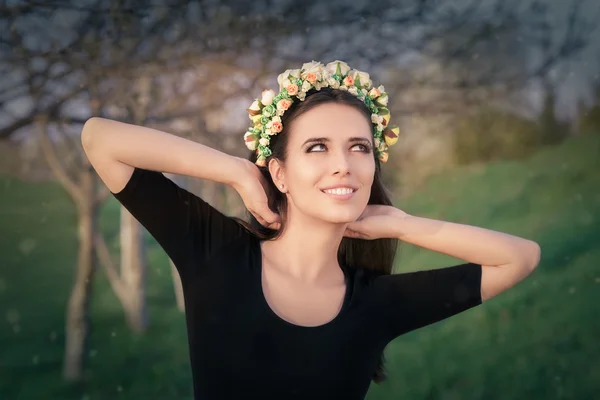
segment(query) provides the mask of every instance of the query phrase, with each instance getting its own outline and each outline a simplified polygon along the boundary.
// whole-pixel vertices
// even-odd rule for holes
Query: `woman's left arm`
[[[454,223],[414,216],[400,212],[393,215],[395,220],[392,224],[396,237],[403,241],[473,263],[482,265],[481,297],[483,301],[487,300],[512,287],[529,275],[539,264],[541,253],[540,246],[534,241],[504,233],[469,225]]]
[[[512,287],[529,275],[539,264],[541,251],[539,245],[534,241],[504,233],[473,226],[414,216],[391,206],[368,205],[362,217],[348,225],[346,236],[368,239],[391,237],[434,251],[438,252],[482,266],[481,296],[483,301],[487,300]]]

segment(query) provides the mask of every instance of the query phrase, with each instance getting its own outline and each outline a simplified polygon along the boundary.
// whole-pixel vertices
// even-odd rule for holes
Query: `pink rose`
[[[272,132],[277,133],[281,132],[283,127],[282,128],[282,123],[279,121],[273,121],[272,124],[271,128]]]
[[[262,156],[260,156],[257,158],[256,165],[264,167],[265,165],[266,167],[266,158]]]
[[[381,92],[376,88],[372,88],[369,93],[369,95],[373,100],[381,95]]]
[[[286,89],[289,95],[295,95],[297,94],[299,89],[297,85],[295,84],[291,84],[287,86]]]
[[[277,104],[277,109],[283,110],[287,110],[292,104],[292,100],[286,99],[281,99]]]
[[[306,80],[310,82],[310,83],[314,85],[316,83],[317,79],[317,74],[313,72],[306,74]]]
[[[343,84],[348,87],[349,87],[354,85],[354,78],[353,78],[350,76],[346,76],[343,81]]]

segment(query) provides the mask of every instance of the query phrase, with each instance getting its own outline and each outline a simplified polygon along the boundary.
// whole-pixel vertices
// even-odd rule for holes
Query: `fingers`
[[[268,226],[268,228],[275,230],[279,230],[281,228],[281,224],[278,222],[276,223],[274,223]]]
[[[270,211],[265,211],[261,212],[251,211],[251,212],[255,217],[260,224],[268,228],[273,229],[280,229],[281,225],[281,219],[279,215],[273,212],[269,210]]]

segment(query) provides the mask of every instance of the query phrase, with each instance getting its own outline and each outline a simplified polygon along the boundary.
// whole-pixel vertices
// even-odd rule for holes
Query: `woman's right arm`
[[[236,186],[239,180],[246,175],[242,160],[196,142],[150,128],[95,117],[88,120],[83,127],[81,139],[85,153],[96,171],[111,192],[116,193],[121,191],[129,180],[135,167],[142,169],[190,176]]]
[[[209,257],[232,240],[244,233],[239,222],[223,214],[199,197],[177,185],[161,173],[165,172],[190,176],[231,185],[236,189],[251,212],[258,210],[269,219],[274,219],[278,216],[270,210],[262,185],[257,178],[261,173],[251,161],[231,156],[196,142],[153,129],[100,118],[92,118],[85,123],[82,133],[82,142],[86,155],[102,180],[120,203],[147,229],[171,258],[180,271],[187,270],[188,266],[197,264],[199,258]]]

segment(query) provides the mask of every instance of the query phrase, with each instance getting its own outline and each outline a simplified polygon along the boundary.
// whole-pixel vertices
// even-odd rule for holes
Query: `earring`
[[[280,187],[283,192],[284,187],[283,183],[282,185],[281,183]]]

